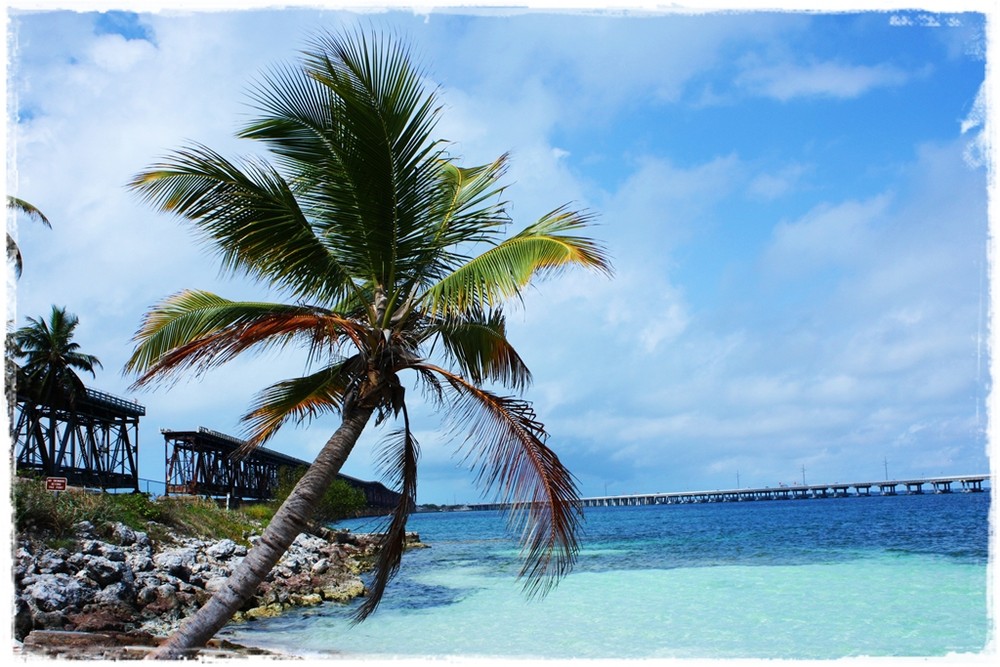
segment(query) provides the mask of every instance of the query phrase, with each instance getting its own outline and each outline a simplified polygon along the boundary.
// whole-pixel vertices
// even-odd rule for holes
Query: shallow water
[[[518,549],[504,534],[504,519],[491,512],[415,514],[408,525],[432,548],[408,552],[378,611],[365,623],[352,627],[348,619],[354,607],[331,604],[290,612],[278,618],[228,627],[222,634],[233,641],[306,655],[343,654],[351,656],[471,656],[563,658],[756,658],[825,659],[853,656],[935,656],[982,651],[991,630],[987,607],[988,493],[587,509],[577,568],[543,600],[527,600],[516,580]],[[341,524],[361,532],[379,528],[370,520]]]

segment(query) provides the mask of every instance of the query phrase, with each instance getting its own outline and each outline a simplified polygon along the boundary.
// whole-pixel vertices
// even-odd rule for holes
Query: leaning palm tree
[[[51,223],[41,211],[31,204],[21,199],[7,195],[7,208],[25,214],[30,218],[39,221],[45,226],[51,228]],[[16,277],[20,277],[22,272],[23,265],[21,252],[19,248],[14,240],[8,231],[7,236],[7,254],[8,260],[13,262]]]
[[[487,492],[515,506],[508,519],[522,537],[525,587],[529,594],[543,593],[570,568],[575,558],[580,510],[574,479],[546,443],[547,435],[528,402],[518,397],[532,377],[507,337],[503,306],[537,278],[575,264],[609,274],[611,266],[601,246],[578,234],[591,216],[560,207],[511,237],[503,234],[510,221],[501,197],[506,155],[485,166],[460,168],[432,136],[439,111],[434,93],[425,90],[405,48],[383,36],[358,34],[316,36],[298,64],[273,70],[257,83],[251,98],[258,115],[238,135],[264,142],[274,159],[233,162],[202,145],[188,145],[137,176],[129,186],[157,208],[187,218],[220,256],[225,270],[243,273],[287,297],[288,303],[234,302],[204,291],[181,291],[151,308],[141,324],[126,371],[138,375],[136,387],[210,369],[243,353],[301,343],[308,352],[308,373],[261,389],[244,416],[248,448],[266,443],[282,425],[334,413],[341,423],[270,523],[263,537],[223,587],[150,657],[177,658],[205,644],[245,602],[298,534],[307,528],[313,506],[335,476],[369,422],[393,421],[398,427],[385,437],[378,455],[383,472],[401,494],[383,536],[368,596],[357,612],[359,622],[373,612],[401,560],[407,516],[416,498],[418,444],[411,429],[404,380],[435,400],[457,435],[466,435],[466,454]]]

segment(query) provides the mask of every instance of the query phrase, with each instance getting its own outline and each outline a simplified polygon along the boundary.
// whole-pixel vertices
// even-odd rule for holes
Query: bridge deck
[[[715,502],[728,502],[805,499],[883,495],[922,494],[926,485],[932,493],[951,493],[953,485],[960,486],[962,492],[983,492],[983,482],[991,479],[989,474],[900,479],[880,481],[733,489],[605,496],[581,498],[582,507],[629,506]],[[509,508],[510,504],[486,503],[468,506],[474,510],[496,510]],[[873,493],[872,488],[877,488],[879,493]]]

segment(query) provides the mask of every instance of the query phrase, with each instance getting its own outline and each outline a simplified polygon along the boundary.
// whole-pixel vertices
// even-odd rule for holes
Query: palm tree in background
[[[51,223],[41,211],[31,204],[21,199],[7,195],[7,208],[25,214],[30,218],[42,223],[46,227],[51,228]],[[21,254],[19,248],[14,240],[8,231],[7,236],[7,254],[8,260],[13,262],[16,277],[21,277],[23,265]]]
[[[264,142],[274,159],[232,162],[203,145],[188,145],[136,176],[129,186],[155,207],[185,217],[221,257],[225,270],[244,274],[286,296],[288,303],[234,302],[204,291],[186,290],[165,298],[144,316],[126,372],[138,375],[136,386],[172,380],[187,372],[203,372],[243,353],[300,344],[308,351],[309,372],[262,389],[244,416],[249,448],[267,442],[283,424],[335,413],[342,421],[269,525],[262,538],[223,587],[150,658],[177,658],[205,644],[249,597],[298,534],[307,528],[312,508],[341,467],[369,421],[396,423],[379,448],[380,469],[401,494],[382,540],[369,595],[355,617],[360,621],[376,610],[387,583],[401,563],[407,516],[416,499],[418,444],[411,430],[404,378],[438,405],[454,433],[466,435],[464,450],[485,489],[501,501],[517,503],[508,520],[521,535],[525,589],[540,595],[569,570],[576,557],[580,508],[574,479],[546,443],[547,435],[529,403],[519,397],[532,375],[508,339],[502,306],[538,278],[575,265],[610,274],[610,263],[602,247],[578,233],[590,223],[590,215],[560,207],[511,237],[501,183],[508,158],[473,168],[459,167],[432,136],[440,109],[434,93],[426,91],[405,47],[382,36],[358,33],[315,37],[297,65],[273,69],[258,82],[251,97],[258,115],[237,136]]]
[[[79,322],[77,316],[53,305],[49,318],[27,318],[27,325],[18,329],[9,337],[9,355],[16,360],[24,360],[18,365],[17,376],[19,391],[46,405],[61,408],[73,408],[78,399],[85,394],[85,386],[76,371],[88,372],[96,378],[95,369],[102,366],[97,357],[80,352],[80,345],[72,340]]]
[[[5,359],[7,370],[8,416],[13,429],[13,407],[16,394],[27,396],[37,403],[49,407],[48,441],[53,448],[56,442],[56,409],[75,409],[77,400],[85,395],[86,389],[77,371],[87,372],[96,378],[95,369],[102,366],[97,357],[80,352],[80,345],[72,340],[79,321],[75,315],[53,305],[49,318],[27,318],[28,324],[8,335]]]

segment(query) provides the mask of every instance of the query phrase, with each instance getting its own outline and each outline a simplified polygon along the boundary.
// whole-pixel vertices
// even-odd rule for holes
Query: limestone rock
[[[132,633],[138,631],[163,636],[170,634],[214,593],[223,586],[235,567],[247,556],[247,547],[230,540],[205,540],[172,536],[169,546],[155,548],[147,533],[136,531],[123,524],[110,524],[99,529],[86,521],[75,525],[76,545],[72,548],[51,549],[20,539],[14,551],[14,633],[18,641],[38,631],[68,631],[79,630]],[[293,606],[308,606],[329,602],[346,602],[366,593],[359,574],[369,567],[378,544],[378,536],[323,530],[317,535],[299,535],[236,620],[274,616]],[[108,535],[106,543],[97,535]]]
[[[129,546],[134,544],[138,541],[138,536],[135,530],[120,522],[113,524],[112,535],[118,545],[125,546]]]
[[[85,589],[78,580],[68,574],[58,573],[56,574],[39,574],[30,585],[24,591],[30,603],[43,612],[54,612],[76,607],[92,599],[93,592]]]

